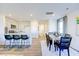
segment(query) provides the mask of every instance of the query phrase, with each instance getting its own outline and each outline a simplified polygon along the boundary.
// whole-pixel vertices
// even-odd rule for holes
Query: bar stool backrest
[[[21,39],[24,40],[28,39],[29,37],[26,35],[21,35]]]
[[[12,40],[13,37],[10,35],[5,35],[5,39],[8,40]]]
[[[20,39],[20,35],[13,35],[13,39],[15,40],[19,40]]]

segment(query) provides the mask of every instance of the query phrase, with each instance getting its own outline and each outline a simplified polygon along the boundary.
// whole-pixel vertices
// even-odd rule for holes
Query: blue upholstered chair
[[[61,51],[64,51],[62,50],[67,49],[68,53],[68,56],[70,56],[69,49],[71,41],[72,38],[70,37],[61,37],[60,41],[61,42],[57,44],[57,45],[59,49],[59,56],[61,56]]]

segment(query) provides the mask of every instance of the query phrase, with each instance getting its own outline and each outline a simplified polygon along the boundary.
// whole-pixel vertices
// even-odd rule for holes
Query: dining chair
[[[59,49],[59,56],[61,56],[61,51],[64,51],[62,50],[67,49],[68,52],[68,56],[70,56],[70,54],[69,49],[72,38],[70,37],[61,37],[59,45],[58,43],[57,45]]]
[[[49,47],[49,52],[51,50],[52,42],[52,40],[48,34],[46,34],[46,39],[47,47]]]
[[[69,34],[65,34],[65,37],[71,37],[71,35]]]
[[[47,33],[46,35],[46,40],[47,48],[49,45],[49,41]]]
[[[10,45],[8,45],[10,49],[12,46],[11,44],[12,42],[13,37],[10,35],[4,35],[5,37],[5,42],[4,46],[6,47],[8,43]],[[9,41],[9,43],[6,42]],[[7,44],[6,45],[6,43],[7,43]]]
[[[58,45],[60,44],[60,40],[54,40],[54,45],[55,51],[58,51]]]

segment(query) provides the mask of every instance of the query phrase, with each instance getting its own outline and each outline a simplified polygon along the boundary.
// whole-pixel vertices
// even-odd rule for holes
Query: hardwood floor
[[[33,39],[32,44],[33,45],[28,48],[21,48],[23,49],[19,48],[14,48],[10,49],[6,48],[0,48],[0,55],[12,55],[19,56],[17,55],[26,56],[41,56],[42,54],[41,49],[40,40],[38,39]]]

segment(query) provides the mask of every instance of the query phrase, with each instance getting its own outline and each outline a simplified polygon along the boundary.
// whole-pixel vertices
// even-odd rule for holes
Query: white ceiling
[[[30,20],[34,19],[39,20],[45,20],[50,18],[53,19],[57,19],[63,16],[68,12],[72,12],[76,10],[79,10],[79,4],[75,3],[76,4],[72,3],[47,3],[49,4],[43,3],[36,3],[38,4],[30,3],[3,3],[5,4],[1,3],[3,4],[0,3],[0,14],[3,15],[8,15],[6,16],[12,15],[10,16],[17,20]],[[48,16],[47,17],[46,12],[50,11],[54,12],[55,16]],[[70,8],[69,9],[67,12],[66,8]],[[31,13],[33,16],[30,16]]]

